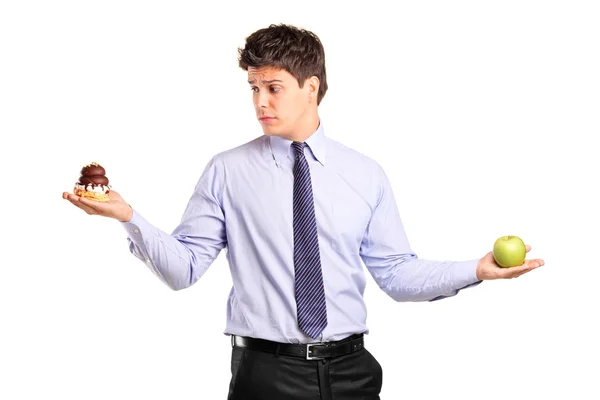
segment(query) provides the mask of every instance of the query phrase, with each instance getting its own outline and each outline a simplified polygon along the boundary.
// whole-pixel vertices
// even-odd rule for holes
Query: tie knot
[[[296,155],[304,155],[304,150],[306,146],[306,143],[304,142],[293,142],[292,145],[294,148]]]

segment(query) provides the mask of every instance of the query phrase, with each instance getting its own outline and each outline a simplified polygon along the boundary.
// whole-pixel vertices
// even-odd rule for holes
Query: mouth
[[[259,120],[262,122],[269,122],[275,120],[275,118],[273,117],[264,116],[259,118]]]

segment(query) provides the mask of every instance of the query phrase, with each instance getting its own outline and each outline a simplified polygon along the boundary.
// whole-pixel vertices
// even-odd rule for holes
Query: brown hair
[[[268,27],[258,30],[246,38],[245,48],[238,48],[239,65],[243,70],[247,71],[249,67],[257,68],[267,66],[283,69],[296,78],[301,89],[306,79],[315,76],[320,80],[317,102],[319,105],[327,90],[324,48],[319,38],[312,32],[289,25],[283,24],[276,25],[272,24]]]

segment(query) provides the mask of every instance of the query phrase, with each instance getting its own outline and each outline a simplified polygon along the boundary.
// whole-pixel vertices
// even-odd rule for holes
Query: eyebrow
[[[275,82],[279,82],[283,83],[283,81],[282,80],[274,79],[272,80],[262,80],[261,83],[264,84],[270,84]],[[248,83],[250,84],[254,84],[255,82],[255,80],[249,80]]]

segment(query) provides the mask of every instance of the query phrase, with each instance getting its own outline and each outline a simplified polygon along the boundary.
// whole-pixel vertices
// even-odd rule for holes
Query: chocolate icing
[[[103,190],[110,188],[109,181],[105,174],[106,172],[104,168],[95,162],[91,162],[93,163],[84,166],[81,170],[79,179],[77,183],[79,185],[85,186],[86,190],[93,190],[94,187],[102,187]]]

